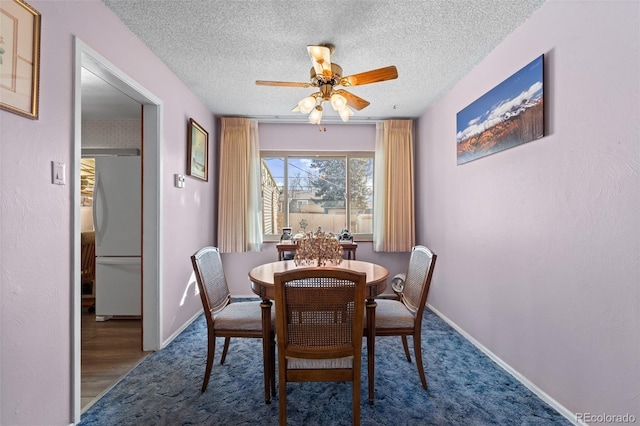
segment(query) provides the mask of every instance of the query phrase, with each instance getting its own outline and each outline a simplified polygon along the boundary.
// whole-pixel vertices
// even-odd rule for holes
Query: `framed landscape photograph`
[[[187,174],[205,181],[208,181],[208,133],[194,120],[190,118],[188,128],[188,157]]]
[[[0,108],[32,119],[38,119],[39,75],[41,14],[22,0],[0,1]]]
[[[520,145],[526,142],[544,137],[543,55],[541,55],[461,111],[457,115],[457,165],[463,164],[482,157]]]

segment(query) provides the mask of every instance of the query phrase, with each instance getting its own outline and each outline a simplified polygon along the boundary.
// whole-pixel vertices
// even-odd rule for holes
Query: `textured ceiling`
[[[254,85],[256,80],[272,80],[308,82],[311,63],[306,50],[306,45],[331,43],[336,47],[330,60],[342,66],[345,76],[391,65],[398,66],[399,79],[349,88],[352,93],[371,102],[368,107],[356,113],[352,121],[417,117],[484,58],[539,7],[545,0],[508,0],[338,1],[145,0],[103,0],[106,5],[197,95],[215,116],[243,116],[266,120],[297,121],[307,119],[302,114],[290,112],[299,100],[315,90],[308,88],[268,87]],[[326,107],[323,122],[339,121],[336,112]]]

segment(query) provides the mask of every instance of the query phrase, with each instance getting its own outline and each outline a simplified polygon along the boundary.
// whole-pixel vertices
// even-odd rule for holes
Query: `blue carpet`
[[[423,320],[423,356],[429,390],[425,391],[421,386],[415,363],[406,362],[400,337],[378,337],[376,341],[375,404],[370,406],[367,398],[366,348],[363,348],[363,363],[361,409],[361,425],[571,425],[567,420],[503,370],[427,308]],[[164,349],[149,356],[118,384],[82,415],[80,425],[278,425],[278,400],[276,396],[270,405],[264,403],[261,341],[257,339],[232,339],[225,366],[219,364],[222,345],[222,338],[217,343],[213,370],[207,391],[200,393],[206,358],[206,322],[202,315]],[[352,420],[351,383],[289,383],[287,387],[288,423],[292,425],[350,425]]]

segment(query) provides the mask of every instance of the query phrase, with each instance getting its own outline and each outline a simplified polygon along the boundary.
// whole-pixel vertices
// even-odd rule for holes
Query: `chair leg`
[[[201,392],[205,392],[208,384],[212,369],[213,362],[215,351],[215,335],[211,334],[208,334],[208,345],[206,365],[205,373],[201,390]]]
[[[275,336],[272,336],[271,339],[271,374],[271,390],[272,396],[276,396],[276,382],[275,378],[276,374],[275,363],[276,356],[275,341]]]
[[[423,364],[421,349],[421,338],[420,333],[416,333],[413,337],[414,347],[414,352],[416,359],[416,363],[421,382],[424,389],[427,390],[427,384]]]
[[[353,388],[353,394],[352,398],[353,404],[353,426],[360,426],[361,411],[360,404],[360,397],[361,387],[360,380],[354,377]]]
[[[221,365],[224,364],[228,350],[230,342],[230,337],[225,337],[222,355],[220,363]]]
[[[408,363],[409,362],[411,362],[411,358],[408,346],[407,337],[408,336],[403,335],[401,336],[402,340],[403,346]]]
[[[279,426],[286,426],[287,422],[286,417],[286,372],[283,372],[284,366],[279,366],[278,388],[279,410]]]

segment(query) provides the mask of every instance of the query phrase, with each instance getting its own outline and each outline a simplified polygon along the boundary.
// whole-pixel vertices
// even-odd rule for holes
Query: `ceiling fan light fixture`
[[[307,49],[312,61],[315,71],[317,75],[322,75],[327,78],[332,75],[330,56],[331,52],[329,48],[325,46],[307,46]]]
[[[339,112],[344,108],[346,107],[347,103],[347,101],[345,97],[338,93],[334,92],[331,96],[330,98],[331,104],[334,109],[335,110]]]
[[[316,104],[316,97],[312,95],[306,97],[299,102],[298,105],[300,109],[301,112],[306,114],[311,112],[314,107]]]
[[[350,117],[354,115],[354,111],[349,108],[349,107],[345,105],[345,107],[338,111],[341,118],[343,122],[347,122],[350,118]]]
[[[323,110],[322,106],[321,105],[317,105],[309,115],[309,121],[313,124],[320,124],[322,118]]]

